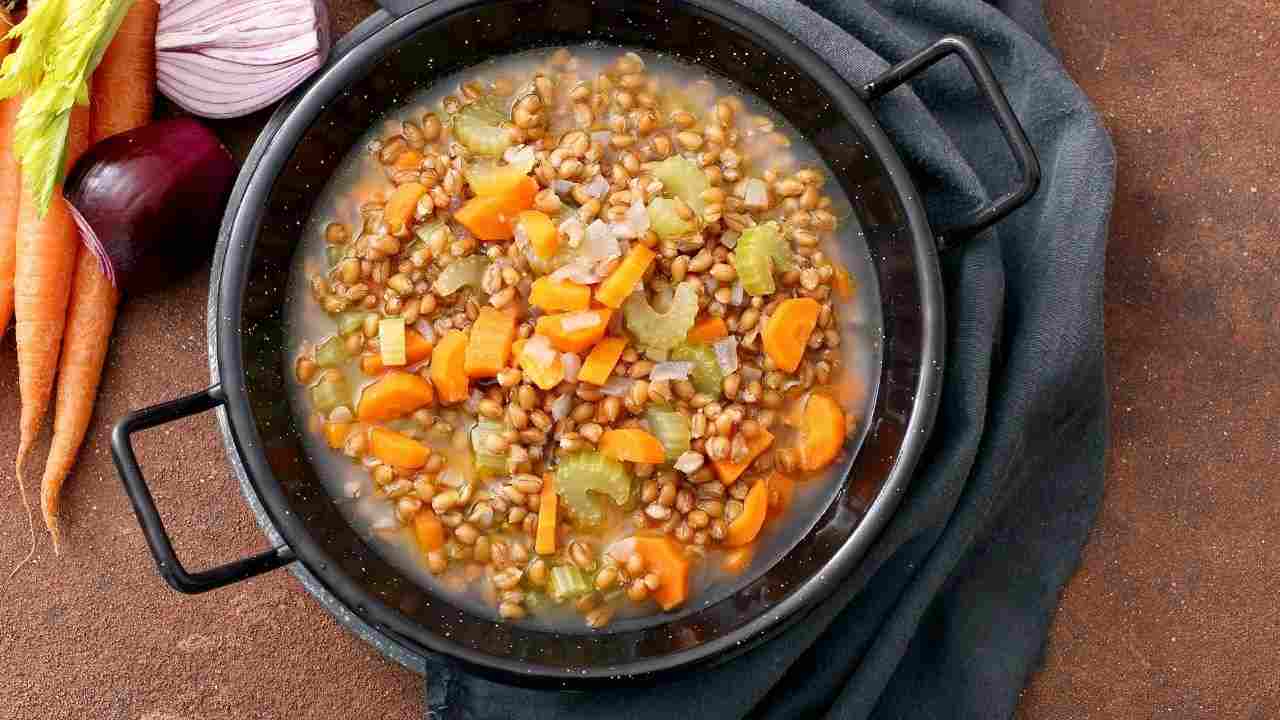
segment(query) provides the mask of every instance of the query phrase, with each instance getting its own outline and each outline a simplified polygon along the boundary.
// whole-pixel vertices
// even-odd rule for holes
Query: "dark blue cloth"
[[[809,9],[789,0],[742,0],[813,47],[856,86],[947,33],[966,35],[982,47],[1038,153],[1044,176],[1039,192],[1027,207],[943,257],[948,325],[945,384],[938,421],[922,464],[894,518],[844,587],[803,624],[736,660],[669,686],[580,694],[533,693],[463,677],[468,706],[474,718],[602,719],[855,718],[1006,718],[1012,716],[1021,690],[1037,664],[1061,589],[1073,571],[1101,499],[1108,415],[1103,349],[1103,269],[1114,176],[1114,151],[1098,117],[1057,60],[1039,0],[917,0],[813,0]],[[875,104],[875,111],[911,167],[935,228],[958,222],[1017,178],[1011,157],[959,61],[947,61]]]

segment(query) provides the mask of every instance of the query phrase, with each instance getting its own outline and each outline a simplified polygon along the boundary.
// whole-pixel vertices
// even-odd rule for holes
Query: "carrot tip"
[[[18,485],[23,504],[27,514],[30,541],[28,553],[10,572],[7,579],[11,580],[34,556],[36,548],[36,537],[34,527],[34,514],[27,497],[23,476],[25,457],[29,448],[25,445],[20,446],[19,453],[15,466]]]

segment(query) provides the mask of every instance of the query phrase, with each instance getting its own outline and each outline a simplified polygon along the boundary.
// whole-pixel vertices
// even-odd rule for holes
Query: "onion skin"
[[[96,254],[108,278],[121,292],[135,293],[155,288],[191,269],[210,255],[225,206],[237,172],[237,165],[213,133],[194,119],[182,118],[154,123],[109,137],[91,147],[74,166],[64,185],[64,193],[74,212],[85,244]]]

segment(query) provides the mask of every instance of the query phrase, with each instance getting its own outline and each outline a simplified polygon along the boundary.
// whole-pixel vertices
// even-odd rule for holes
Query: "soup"
[[[816,153],[767,106],[720,78],[670,57],[598,45],[510,55],[443,79],[379,122],[329,180],[296,258],[287,309],[293,408],[308,429],[307,448],[344,515],[393,563],[473,612],[511,621],[590,631],[627,617],[657,615],[721,598],[733,584],[778,559],[810,528],[838,487],[841,472],[866,428],[880,366],[880,328],[874,274],[848,201]]]

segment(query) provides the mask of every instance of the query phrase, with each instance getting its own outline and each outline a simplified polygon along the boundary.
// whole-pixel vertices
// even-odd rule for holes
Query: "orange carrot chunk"
[[[406,366],[412,366],[429,358],[434,348],[434,344],[415,330],[405,329],[405,342]],[[361,357],[361,367],[364,374],[371,376],[380,374],[385,368],[380,355],[376,354],[366,354]]]
[[[401,468],[414,469],[423,467],[431,453],[430,447],[400,433],[380,427],[374,427],[369,430],[369,448],[372,455],[386,464]]]
[[[507,365],[516,331],[516,316],[511,312],[491,307],[483,307],[472,326],[464,358],[465,371],[468,377],[493,377]]]
[[[805,471],[815,471],[825,467],[834,461],[843,446],[846,430],[844,414],[835,400],[826,395],[814,394],[809,397],[804,409],[802,423],[802,442],[800,446],[801,465]]]
[[[558,231],[556,226],[549,216],[538,210],[527,210],[520,213],[517,217],[517,225],[521,232],[527,239],[536,254],[543,259],[549,259],[554,256],[558,248]]]
[[[578,375],[579,381],[601,386],[605,384],[621,356],[625,348],[627,342],[624,338],[616,337],[610,337],[603,340],[594,347],[583,363]]]
[[[402,235],[407,231],[409,222],[413,217],[419,201],[427,192],[427,188],[420,183],[410,182],[398,186],[384,207],[383,216],[388,228],[393,235]]]
[[[330,448],[337,449],[343,448],[352,427],[352,423],[342,422],[327,422],[324,426],[324,433],[326,441]]]
[[[795,481],[789,476],[776,471],[767,477],[765,481],[768,491],[769,517],[775,517],[781,515],[789,508],[794,494]]]
[[[603,338],[613,311],[606,309],[590,310],[541,316],[536,323],[536,333],[547,337],[555,348],[563,352],[581,353],[590,349]]]
[[[671,610],[686,601],[688,594],[689,562],[678,542],[669,537],[639,536],[634,538],[634,550],[644,559],[647,569],[658,576],[660,581],[659,587],[652,596],[664,610]]]
[[[741,547],[733,548],[727,551],[721,563],[722,570],[735,575],[739,574],[749,566],[753,558],[755,550],[754,544],[748,544]]]
[[[532,207],[535,196],[539,188],[536,180],[526,176],[509,191],[496,195],[477,196],[468,201],[454,212],[453,217],[479,239],[487,241],[507,240],[513,237],[513,224],[520,213]]]
[[[713,465],[723,484],[730,485],[740,477],[756,458],[772,445],[774,437],[768,430],[762,430],[756,437],[748,441],[748,456],[740,463],[735,463],[729,460],[715,461]]]
[[[468,341],[467,336],[464,332],[455,330],[446,335],[434,348],[430,368],[430,375],[441,404],[452,404],[464,401],[469,396],[469,379],[465,367],[465,358]]]
[[[543,276],[534,281],[531,288],[529,299],[530,304],[548,312],[588,310],[591,303],[591,291],[589,287],[568,281],[553,280],[548,276]]]
[[[512,350],[523,372],[525,379],[531,381],[542,390],[550,390],[560,383],[565,377],[563,361],[561,355],[554,350],[546,338],[536,335],[529,340],[519,340],[514,343]],[[541,348],[536,352],[534,348]]]
[[[375,422],[391,420],[408,414],[422,407],[429,406],[434,402],[435,394],[432,384],[415,374],[397,370],[387,374],[364,389],[357,406],[357,417],[363,422]]]
[[[445,540],[444,526],[434,512],[428,509],[421,511],[415,515],[413,524],[415,537],[421,549],[424,553],[435,551],[443,548]]]
[[[724,320],[719,317],[711,316],[700,321],[693,326],[687,335],[687,343],[692,344],[709,344],[728,336],[728,329]]]
[[[606,306],[615,309],[619,308],[636,287],[656,256],[654,252],[640,243],[636,243],[631,248],[621,263],[597,288],[595,296],[597,301]]]
[[[539,506],[535,545],[535,550],[538,554],[547,555],[556,553],[556,536],[558,497],[555,489],[553,473],[546,473],[543,478],[543,484]]]
[[[773,311],[762,333],[763,346],[768,355],[780,369],[786,372],[794,372],[800,363],[810,337],[816,325],[821,308],[818,302],[812,298],[805,297],[785,300]]]
[[[768,489],[765,481],[760,480],[753,485],[744,502],[744,510],[729,524],[724,542],[727,547],[736,547],[745,545],[751,542],[756,538],[763,526],[768,510]]]
[[[654,435],[637,428],[607,430],[601,437],[598,446],[599,451],[607,456],[621,461],[656,464],[665,462],[666,452],[662,444]]]

